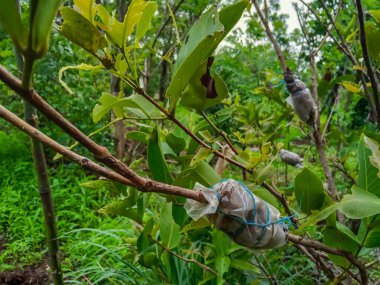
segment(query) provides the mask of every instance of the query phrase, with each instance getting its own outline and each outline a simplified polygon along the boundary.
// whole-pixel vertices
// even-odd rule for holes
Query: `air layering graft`
[[[207,188],[199,184],[195,184],[195,190],[201,190],[208,203],[202,203],[188,199],[185,204],[185,208],[188,214],[192,219],[197,220],[203,216],[207,216],[210,221],[219,229],[226,233],[232,240],[239,244],[252,249],[266,249],[280,247],[286,243],[286,226],[284,222],[290,219],[287,217],[280,219],[280,212],[274,207],[265,201],[255,195],[241,182],[231,179],[227,179],[215,184],[212,188]]]

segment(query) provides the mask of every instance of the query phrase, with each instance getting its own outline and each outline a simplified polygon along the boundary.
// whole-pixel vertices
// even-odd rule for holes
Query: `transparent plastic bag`
[[[194,189],[202,192],[208,203],[202,203],[189,199],[185,202],[185,208],[188,214],[192,219],[197,220],[203,216],[207,216],[210,221],[219,229],[226,233],[232,240],[239,244],[252,249],[264,249],[280,247],[286,243],[286,225],[282,223],[279,211],[274,207],[249,191],[245,185],[232,179],[227,179],[216,184],[210,189],[205,187],[197,183]]]

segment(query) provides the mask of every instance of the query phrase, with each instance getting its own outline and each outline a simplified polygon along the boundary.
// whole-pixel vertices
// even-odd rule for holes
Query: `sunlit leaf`
[[[342,82],[341,84],[349,91],[353,93],[360,93],[360,89],[359,85],[351,82]]]
[[[139,108],[139,105],[129,98],[118,99],[118,98],[109,93],[103,93],[101,97],[99,99],[100,104],[96,104],[94,108],[92,113],[93,121],[96,123],[100,121],[110,110],[114,111],[117,118],[122,118],[123,116],[123,107],[127,107],[127,106],[135,108]]]
[[[157,8],[157,3],[153,2],[146,2],[148,3],[146,7],[143,11],[143,13],[136,27],[136,34],[137,40],[141,39],[151,27],[151,21]]]
[[[83,16],[93,24],[95,23],[94,18],[96,13],[96,9],[95,0],[74,0],[74,4],[75,6]]]
[[[73,9],[68,7],[61,7],[60,10],[62,16],[64,20],[62,25],[60,27],[60,32],[67,38],[74,43],[83,48],[95,56],[98,50],[105,48],[107,45],[107,41],[106,39],[95,26],[93,26],[89,20]]]

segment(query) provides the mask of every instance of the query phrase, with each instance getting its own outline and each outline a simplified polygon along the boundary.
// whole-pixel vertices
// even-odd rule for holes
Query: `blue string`
[[[237,221],[243,225],[261,227],[261,234],[259,238],[255,244],[259,244],[263,238],[265,234],[267,227],[275,224],[279,224],[285,229],[287,229],[287,224],[293,225],[291,220],[296,214],[291,215],[293,216],[285,216],[274,222],[271,221],[270,212],[270,208],[268,203],[264,201],[266,204],[266,220],[265,224],[259,223],[254,222],[257,212],[257,208],[255,198],[253,194],[247,187],[245,184],[237,180],[234,180],[242,186],[245,191],[249,194],[252,199],[253,204],[252,219],[247,221],[239,217],[233,215],[229,215],[225,213],[220,209],[218,204],[217,212],[225,215]],[[214,185],[209,188],[213,189],[217,184],[225,182],[231,179],[223,179]],[[216,195],[219,202],[221,201],[222,197],[219,192],[215,191],[215,195]],[[237,233],[234,233],[235,238],[242,232],[244,227],[240,227]]]

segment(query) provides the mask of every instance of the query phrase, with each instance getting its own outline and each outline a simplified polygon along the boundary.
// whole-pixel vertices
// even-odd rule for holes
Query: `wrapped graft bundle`
[[[296,78],[294,74],[289,70],[284,73],[284,77],[286,84],[286,86],[291,96],[287,98],[287,102],[292,106],[295,112],[301,120],[305,122],[311,126],[314,126],[316,118],[316,105],[314,100],[309,90],[306,86],[304,82]]]
[[[242,183],[229,178],[216,184],[210,189],[196,183],[195,190],[201,191],[209,203],[202,203],[188,199],[185,205],[185,208],[189,216],[196,220],[206,215],[210,221],[219,229],[226,233],[232,240],[239,244],[252,249],[266,249],[280,247],[286,243],[286,226],[283,222],[289,218],[280,218],[280,214],[277,209],[265,201],[255,195]]]

